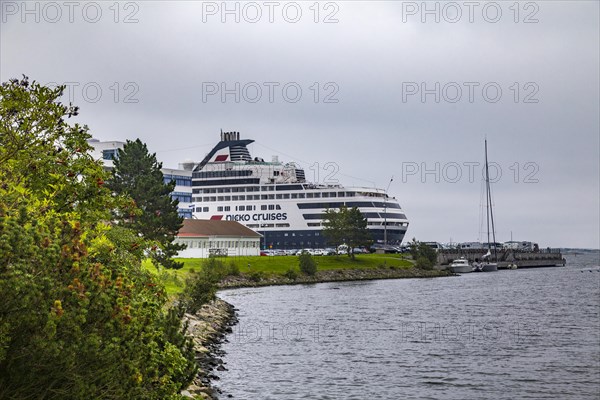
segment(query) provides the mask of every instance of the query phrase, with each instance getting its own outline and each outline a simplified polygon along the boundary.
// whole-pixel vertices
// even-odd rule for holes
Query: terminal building
[[[185,219],[182,227],[173,243],[186,245],[186,248],[178,253],[178,257],[183,258],[207,258],[213,256],[260,256],[261,235],[256,232],[237,222],[233,221],[207,220]]]

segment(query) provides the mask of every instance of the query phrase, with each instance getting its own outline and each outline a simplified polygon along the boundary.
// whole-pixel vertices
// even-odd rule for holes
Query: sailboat
[[[487,139],[485,139],[485,177],[486,199],[487,206],[486,210],[487,242],[488,252],[482,256],[482,262],[474,266],[474,271],[490,272],[498,270],[496,247],[497,247],[495,235],[495,231],[493,213],[493,208],[490,185],[488,160],[487,143]],[[494,262],[491,261],[492,253],[492,246],[490,240],[490,222],[491,224],[491,230],[493,242],[493,250]]]

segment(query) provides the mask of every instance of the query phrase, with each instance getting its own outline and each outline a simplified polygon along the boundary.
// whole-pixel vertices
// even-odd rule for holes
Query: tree
[[[413,259],[416,263],[417,268],[424,269],[432,269],[437,262],[437,254],[435,250],[424,242],[420,242],[413,238],[410,244],[410,252]]]
[[[354,259],[353,247],[367,246],[372,243],[370,234],[367,228],[367,221],[357,207],[349,208],[342,206],[338,211],[331,209],[326,210],[325,214],[323,234],[327,237],[330,243],[336,245],[346,244],[348,247],[348,255]]]
[[[111,177],[108,182],[108,187],[116,193],[129,196],[134,202],[139,211],[115,215],[120,223],[151,241],[156,242],[151,253],[154,261],[159,265],[169,268],[181,268],[183,263],[173,261],[172,257],[186,246],[173,243],[184,219],[178,215],[178,200],[169,197],[174,190],[175,182],[165,183],[163,174],[161,170],[162,164],[157,161],[156,154],[150,154],[146,145],[138,139],[134,141],[127,141],[123,149],[118,149],[118,156],[114,161],[114,166]]]
[[[0,90],[0,398],[5,399],[180,399],[179,392],[189,384],[197,369],[190,341],[181,325],[180,311],[166,308],[167,298],[163,286],[140,265],[148,241],[128,230],[110,223],[110,210],[124,209],[128,199],[112,196],[104,183],[107,177],[100,162],[94,161],[89,153],[87,126],[69,125],[65,120],[78,115],[78,108],[59,103],[65,87],[52,89],[24,79],[2,83]]]

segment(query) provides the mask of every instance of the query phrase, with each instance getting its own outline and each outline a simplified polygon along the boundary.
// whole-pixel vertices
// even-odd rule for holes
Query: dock
[[[519,268],[531,268],[544,267],[565,266],[566,262],[560,250],[548,248],[536,252],[510,249],[498,249],[496,253],[498,269],[508,269],[510,265],[515,265]],[[487,253],[488,249],[443,249],[438,252],[437,264],[443,266],[448,265],[454,260],[464,257],[471,262],[478,260],[482,260],[483,256]],[[494,260],[493,250],[491,260]]]

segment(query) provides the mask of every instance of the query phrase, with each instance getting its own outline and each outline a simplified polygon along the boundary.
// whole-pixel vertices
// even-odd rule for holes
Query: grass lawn
[[[403,268],[410,268],[413,264],[400,254],[361,254],[356,256],[354,261],[345,255],[333,256],[314,256],[318,270],[351,269],[368,269],[377,268],[381,266]],[[290,269],[298,270],[298,256],[243,256],[241,257],[223,257],[219,259],[226,263],[234,263],[242,273],[262,272],[267,275],[275,274],[282,275]],[[204,259],[175,259],[184,263],[184,267],[179,270],[167,270],[161,269],[161,277],[169,294],[175,294],[181,292],[185,279],[192,271],[201,269]],[[158,274],[157,270],[150,260],[145,260],[143,266],[149,270]]]

